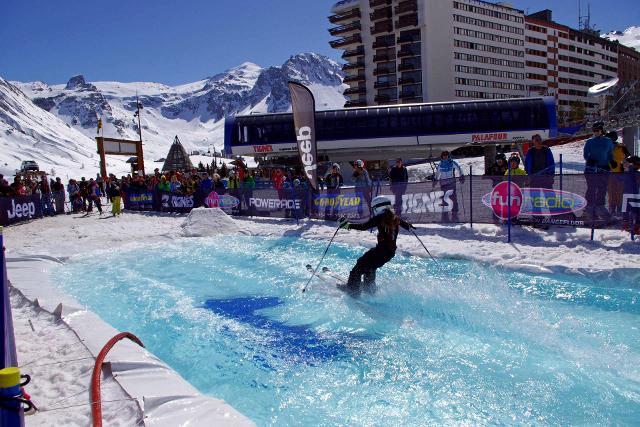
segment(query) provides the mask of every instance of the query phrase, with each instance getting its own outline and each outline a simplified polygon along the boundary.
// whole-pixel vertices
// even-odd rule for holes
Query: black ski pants
[[[363,289],[370,288],[375,286],[376,270],[381,267],[389,261],[395,256],[395,250],[391,250],[382,246],[377,246],[367,251],[363,256],[361,256],[358,260],[349,275],[347,286],[351,292],[358,293]]]

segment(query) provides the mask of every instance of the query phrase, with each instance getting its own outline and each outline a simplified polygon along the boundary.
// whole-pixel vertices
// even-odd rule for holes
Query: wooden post
[[[106,158],[104,148],[104,137],[96,137],[98,153],[100,156],[100,172],[102,177],[105,178],[107,177],[106,164]]]

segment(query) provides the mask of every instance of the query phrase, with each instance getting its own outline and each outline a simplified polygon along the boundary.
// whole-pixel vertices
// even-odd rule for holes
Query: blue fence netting
[[[440,223],[474,223],[503,224],[509,221],[515,225],[549,225],[633,230],[640,208],[639,175],[635,173],[593,173],[580,175],[497,176],[468,176],[437,182],[415,182],[393,185],[378,183],[366,188],[346,188],[317,191],[302,188],[286,189],[237,189],[205,194],[197,193],[189,195],[155,192],[138,192],[125,195],[125,208],[132,210],[153,210],[167,212],[186,212],[201,206],[220,207],[231,215],[246,216],[333,220],[343,216],[355,221],[368,219],[370,200],[377,195],[385,195],[391,199],[394,210],[406,220],[417,224]]]

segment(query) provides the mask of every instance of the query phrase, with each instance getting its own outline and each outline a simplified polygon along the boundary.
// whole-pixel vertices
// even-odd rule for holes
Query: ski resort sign
[[[579,211],[587,207],[587,202],[585,198],[577,194],[559,190],[544,188],[521,188],[514,182],[505,181],[496,185],[491,193],[485,194],[482,200],[484,205],[492,209],[495,216],[501,219],[515,218],[521,215],[546,216],[562,215]]]

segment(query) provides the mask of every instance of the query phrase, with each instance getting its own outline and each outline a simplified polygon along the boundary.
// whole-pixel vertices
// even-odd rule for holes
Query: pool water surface
[[[207,239],[186,239],[119,252],[94,254],[76,258],[54,272],[54,282],[117,329],[134,332],[157,355],[203,393],[223,399],[260,425],[316,425],[541,424],[635,424],[640,418],[640,288],[638,284],[568,275],[546,275],[508,271],[463,260],[440,260],[438,264],[423,258],[398,255],[378,272],[378,292],[354,300],[327,283],[314,279],[304,294],[299,289],[310,278],[304,264],[315,264],[328,242],[299,239],[225,236]],[[324,263],[344,276],[365,248],[333,244]]]

